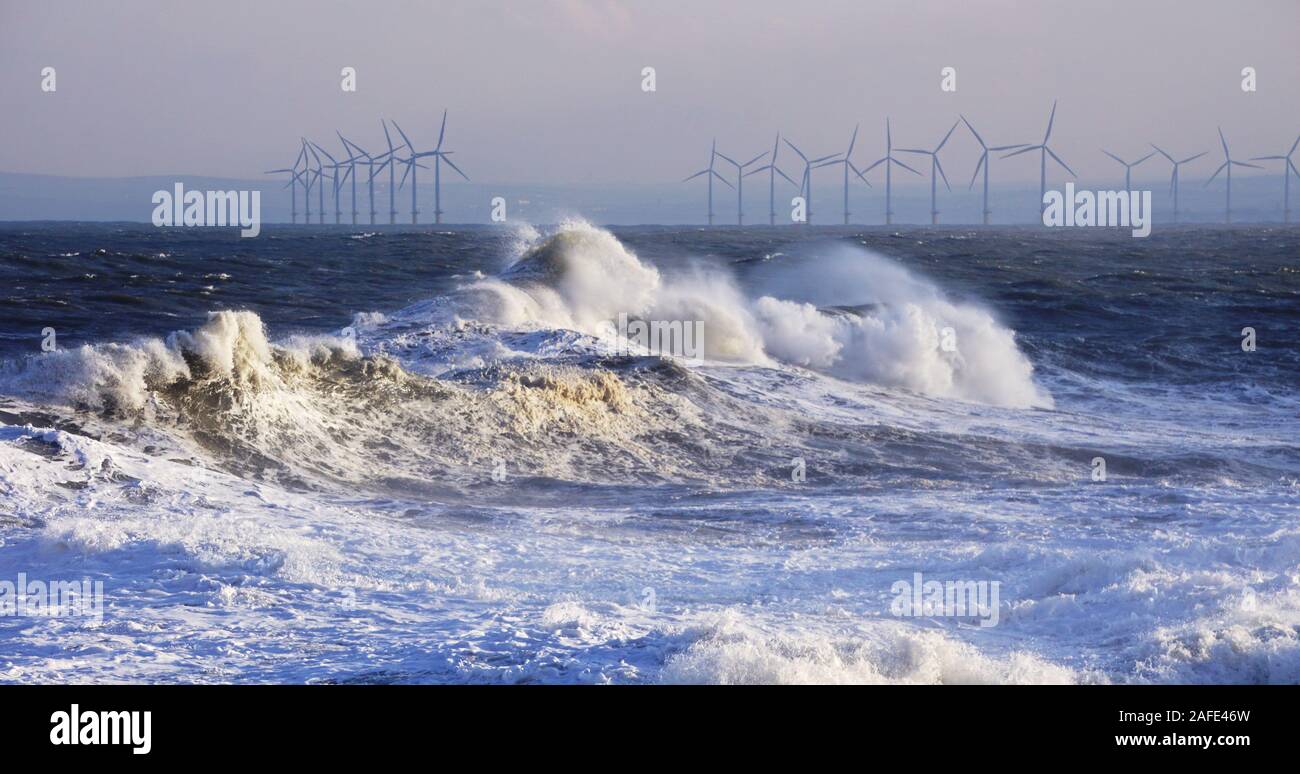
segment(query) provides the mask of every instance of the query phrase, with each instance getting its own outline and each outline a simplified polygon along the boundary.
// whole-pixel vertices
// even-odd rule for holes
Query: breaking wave
[[[800,298],[781,297],[774,292],[749,296],[726,274],[699,268],[670,277],[641,260],[606,230],[574,221],[532,247],[502,276],[480,280],[465,290],[462,315],[509,328],[528,326],[574,329],[593,336],[610,337],[612,320],[621,314],[646,320],[703,321],[706,356],[717,361],[765,365],[780,363],[812,369],[842,378],[944,397],[1015,408],[1052,407],[1051,395],[1033,381],[1033,365],[1017,347],[1014,334],[980,306],[952,301],[938,288],[887,259],[864,250],[840,246],[767,278],[770,288],[798,288]]]
[[[262,321],[253,311],[217,311],[198,329],[127,343],[107,343],[48,353],[0,366],[0,392],[43,406],[54,406],[175,436],[237,473],[307,487],[336,483],[444,497],[467,491],[496,460],[510,459],[518,472],[539,478],[575,482],[642,480],[753,483],[772,465],[772,435],[800,421],[796,413],[735,406],[729,397],[671,360],[611,358],[606,344],[615,317],[704,321],[706,355],[714,364],[782,369],[794,366],[854,381],[1015,408],[1051,405],[1051,397],[1034,384],[1030,362],[1017,350],[1013,333],[980,307],[949,301],[937,288],[884,259],[862,251],[817,257],[813,266],[794,267],[804,283],[769,276],[764,282],[793,292],[794,298],[748,293],[727,274],[697,268],[672,276],[641,260],[608,232],[584,223],[569,223],[550,236],[523,234],[518,259],[497,277],[475,279],[445,300],[453,319],[419,304],[397,315],[406,332],[392,335],[386,315],[361,313],[340,335],[268,338]],[[512,331],[533,331],[543,337],[529,343],[507,342]],[[946,327],[958,344],[951,352],[940,344]],[[731,419],[736,412],[757,423],[748,427]],[[799,447],[801,439],[784,437],[785,448]],[[364,347],[358,333],[374,334]]]

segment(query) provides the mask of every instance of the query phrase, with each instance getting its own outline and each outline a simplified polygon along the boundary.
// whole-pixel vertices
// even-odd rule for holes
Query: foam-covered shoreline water
[[[0,574],[103,578],[110,602],[104,621],[0,619],[4,680],[763,682],[1293,682],[1300,678],[1297,500],[1294,393],[1272,383],[1229,382],[1214,388],[1254,396],[1248,404],[1165,379],[1103,379],[1104,362],[1061,365],[1062,342],[1006,324],[988,302],[844,241],[812,243],[780,260],[757,254],[729,267],[686,250],[679,261],[649,261],[609,232],[576,222],[549,234],[524,233],[499,256],[497,272],[461,272],[442,291],[403,308],[357,309],[351,325],[331,333],[278,332],[252,311],[217,310],[195,328],[8,360],[0,369]],[[998,627],[890,616],[890,584],[914,574],[1002,583]],[[705,321],[706,359],[699,365],[619,353],[605,333],[616,315]],[[1089,463],[1106,455],[1109,481],[1095,486]],[[807,462],[807,481],[791,480],[794,459]],[[957,337],[953,352],[939,346],[944,327]]]

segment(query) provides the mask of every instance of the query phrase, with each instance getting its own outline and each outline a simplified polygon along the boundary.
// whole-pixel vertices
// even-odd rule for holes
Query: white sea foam
[[[623,313],[646,319],[704,321],[706,356],[718,360],[751,364],[781,362],[826,372],[843,378],[1007,407],[1051,407],[1051,395],[1034,381],[1032,364],[1017,348],[1014,334],[978,305],[951,301],[936,287],[886,259],[863,250],[842,247],[799,265],[796,291],[816,303],[780,297],[782,282],[772,281],[772,293],[748,298],[729,276],[700,269],[668,278],[640,259],[608,232],[582,222],[570,222],[532,246],[509,273],[468,286],[462,315],[506,327],[572,328],[596,336],[608,333],[611,321]],[[829,314],[817,305],[870,305],[858,314]],[[941,345],[947,327],[956,346],[949,351]]]
[[[1285,464],[1294,426],[1247,406],[1217,406],[1197,428],[1175,419],[1185,393],[1119,396],[1113,412],[1089,412],[1068,392],[1059,411],[1022,411],[1048,403],[1011,331],[980,305],[950,297],[934,283],[857,248],[790,249],[742,284],[718,270],[667,271],[639,259],[605,231],[572,223],[555,240],[522,230],[503,277],[470,281],[463,292],[394,312],[358,314],[341,336],[274,336],[251,312],[215,312],[205,324],[170,336],[49,353],[4,366],[0,383],[0,539],[0,578],[39,568],[45,578],[104,577],[108,603],[102,623],[54,619],[0,629],[0,681],[241,681],[867,683],[1295,682],[1300,679],[1299,482]],[[619,311],[708,321],[712,363],[690,369],[653,361],[617,364],[600,345],[601,321]],[[934,579],[994,579],[1002,583],[997,627],[889,615],[891,583],[919,571]],[[1110,482],[1093,486],[1087,463],[1099,446],[1112,458]],[[930,338],[952,326],[958,350],[946,353]],[[791,481],[792,457],[806,459],[807,482]],[[1238,457],[1279,468],[1216,467]],[[1215,475],[1181,473],[1193,456]]]

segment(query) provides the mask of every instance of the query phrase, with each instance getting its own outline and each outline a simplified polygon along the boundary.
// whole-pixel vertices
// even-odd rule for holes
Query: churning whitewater
[[[264,269],[206,264],[196,279],[211,310],[188,326],[161,326],[195,316],[183,307],[117,310],[91,277],[73,305],[102,311],[104,329],[43,353],[6,342],[0,367],[0,578],[102,579],[107,593],[103,619],[0,617],[0,680],[382,682],[997,682],[1294,681],[1300,679],[1295,362],[1245,373],[1231,336],[1144,341],[1133,332],[1190,324],[1138,299],[1117,299],[1101,274],[1053,283],[1048,270],[1068,276],[1083,249],[1062,243],[1059,265],[1001,255],[1026,250],[1024,233],[935,236],[876,245],[847,234],[822,238],[658,229],[619,234],[576,221],[546,231],[345,235],[327,230],[269,230]],[[897,584],[919,577],[1000,584],[995,626],[891,612]],[[704,337],[699,362],[624,347],[613,324],[619,319],[699,322]],[[189,243],[146,257],[133,240],[105,229],[85,236],[146,280],[196,273],[206,246]],[[1145,262],[1173,310],[1188,281],[1215,283],[1186,248],[1154,240]],[[311,258],[357,287],[311,305],[283,265]],[[1266,277],[1280,303],[1261,312],[1273,331],[1295,330],[1296,273],[1285,257]],[[1211,290],[1228,310],[1258,290],[1234,275]],[[71,252],[55,233],[41,236],[53,256]],[[284,271],[283,284],[258,289],[251,280]],[[1199,315],[1231,334],[1235,316]],[[5,328],[28,326],[19,310]]]

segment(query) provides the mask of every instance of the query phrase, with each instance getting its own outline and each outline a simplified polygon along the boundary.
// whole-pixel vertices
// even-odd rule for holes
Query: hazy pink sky
[[[1053,97],[1060,100],[1053,146],[1082,175],[1094,177],[1114,165],[1098,148],[1134,157],[1155,140],[1179,154],[1218,149],[1215,127],[1221,123],[1238,157],[1284,153],[1300,131],[1300,3],[1295,0],[1054,2],[1042,0],[749,0],[745,2],[576,0],[297,2],[228,1],[203,5],[143,0],[110,3],[0,0],[0,171],[98,175],[195,174],[248,177],[292,161],[301,134],[335,148],[334,128],[372,149],[382,145],[379,117],[396,118],[417,145],[432,146],[443,107],[451,110],[447,145],[477,182],[660,182],[678,179],[707,162],[709,139],[716,135],[721,150],[747,158],[769,148],[778,129],[812,154],[841,151],[856,121],[863,124],[855,160],[868,163],[882,154],[885,114],[893,116],[896,144],[930,146],[963,111],[992,143],[1038,141]],[[969,176],[976,146],[962,131],[943,161],[953,177]],[[998,163],[1001,181],[1037,179],[1037,161],[1024,157]],[[346,94],[338,87],[342,66],[358,68],[358,92]],[[1240,72],[1247,65],[1258,69],[1258,92],[1243,93]],[[957,93],[940,91],[940,69],[957,67]],[[40,70],[57,67],[58,92],[40,91]],[[658,92],[641,92],[642,67],[657,68]],[[1134,178],[1167,179],[1167,167],[1148,164]]]

